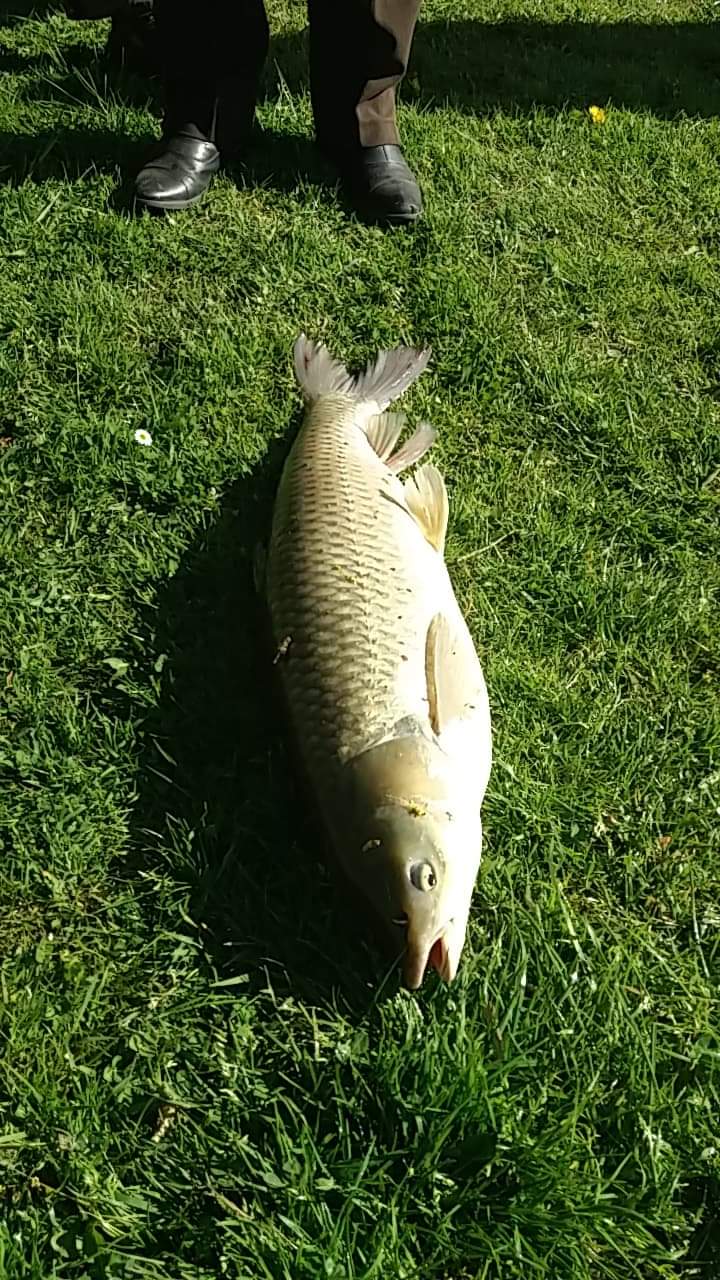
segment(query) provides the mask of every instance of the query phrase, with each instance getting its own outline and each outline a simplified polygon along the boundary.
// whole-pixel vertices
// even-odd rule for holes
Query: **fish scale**
[[[373,451],[357,421],[357,406],[340,398],[332,404],[333,421],[318,420],[297,439],[288,458],[276,504],[269,562],[269,599],[276,643],[291,637],[283,675],[293,718],[299,721],[318,767],[329,767],[358,751],[404,716],[421,711],[420,700],[406,692],[412,683],[419,691],[424,681],[424,636],[418,633],[418,619],[431,610],[419,608],[430,549],[418,527],[402,506],[402,485]],[[406,542],[411,542],[410,557],[397,555]],[[397,502],[382,496],[392,488]]]
[[[276,650],[274,659],[284,686],[294,734],[333,847],[350,879],[372,903],[394,945],[402,938],[405,982],[413,989],[421,984],[428,963],[449,981],[457,972],[482,845],[481,805],[491,769],[490,708],[481,667],[442,558],[449,510],[443,476],[427,463],[403,483],[398,477],[425,454],[436,434],[424,423],[401,445],[404,418],[384,411],[424,369],[429,353],[406,348],[384,353],[355,379],[321,347],[301,337],[295,345],[295,370],[308,405],[303,424],[287,458],[276,499],[267,564],[267,596]]]

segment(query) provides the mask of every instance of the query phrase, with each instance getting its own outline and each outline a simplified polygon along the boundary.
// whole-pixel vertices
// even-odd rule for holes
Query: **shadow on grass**
[[[76,180],[92,172],[104,172],[117,173],[135,165],[155,140],[150,134],[140,141],[107,129],[82,129],[60,128],[30,135],[0,131],[0,180],[15,183],[29,181],[40,183],[53,179]]]
[[[202,927],[206,952],[223,978],[247,974],[251,990],[271,980],[274,990],[314,1002],[325,1001],[334,989],[348,1009],[362,1010],[375,1000],[387,963],[364,944],[366,919],[329,870],[319,830],[289,750],[287,726],[277,687],[266,617],[254,585],[254,546],[267,538],[273,501],[287,442],[273,446],[264,464],[233,486],[214,525],[177,572],[152,613],[153,653],[166,655],[161,702],[145,727],[145,752],[139,766],[140,792],[133,817],[130,874],[169,874],[191,905],[192,919]],[[392,975],[386,987],[393,991],[398,980]]]
[[[471,114],[484,114],[497,110],[526,114],[538,106],[553,110],[607,103],[668,118],[685,115],[709,118],[720,114],[720,28],[717,24],[565,23],[489,23],[463,21],[419,23],[409,77],[403,88],[403,99],[429,111],[445,103]],[[161,111],[157,82],[109,68],[101,52],[79,44],[74,51],[63,48],[63,58],[72,56],[73,68],[66,73],[43,59],[11,51],[0,52],[0,65],[4,70],[34,73],[41,78],[20,88],[29,101],[42,101],[58,107],[98,105],[99,92],[127,105],[149,105],[157,115]],[[143,163],[138,143],[110,130],[87,130],[62,126],[41,135],[6,134],[0,141],[4,181],[33,180]],[[324,181],[326,173],[309,142],[284,139],[272,132],[259,134],[244,170],[246,177],[286,189],[296,186],[299,177]],[[297,94],[307,85],[307,32],[274,37],[264,82],[263,101],[270,104],[288,89]],[[30,13],[35,6],[17,0],[2,11]]]
[[[409,76],[402,90],[402,99],[428,109],[444,104],[476,115],[496,111],[528,113],[538,106],[553,109],[611,103],[632,110],[645,110],[665,119],[681,115],[711,117],[720,114],[720,25],[705,23],[547,23],[526,21],[493,23],[477,21],[421,22],[416,31]],[[273,98],[283,82],[294,94],[307,84],[307,36],[304,31],[272,41],[266,94]]]
[[[41,0],[4,0],[0,5],[0,27],[11,27],[19,24],[28,18],[44,19],[57,10],[58,4]]]
[[[19,184],[27,181],[40,184],[52,179],[73,182],[93,173],[108,173],[116,176],[118,184],[108,202],[115,212],[132,216],[134,177],[138,169],[157,149],[157,136],[149,132],[141,138],[120,134],[109,129],[68,128],[28,135],[0,131],[0,182]],[[265,129],[256,129],[243,159],[226,170],[239,189],[265,188],[278,192],[294,192],[302,180],[330,189],[337,185],[337,178],[309,139]]]
[[[692,1238],[685,1261],[698,1265],[698,1275],[705,1275],[709,1280],[720,1275],[720,1179],[712,1176],[690,1179],[683,1196],[683,1200],[700,1218]]]
[[[0,72],[24,77],[16,89],[17,100],[29,103],[46,104],[56,107],[93,107],[105,109],[114,101],[122,106],[148,107],[159,113],[161,106],[161,88],[157,76],[142,74],[137,67],[120,65],[108,53],[105,46],[97,47],[83,43],[60,49],[56,55],[45,53],[36,54],[0,47]]]
[[[132,176],[154,148],[158,136],[149,126],[143,136],[130,135],[109,127],[90,127],[70,123],[37,132],[0,131],[0,180],[7,183],[42,182],[51,179],[75,180],[91,172],[122,173],[122,184],[112,204],[119,211],[130,207]],[[161,96],[158,82],[113,69],[105,64],[101,52],[83,45],[75,50],[72,70],[62,74],[53,69],[45,75],[45,59],[0,50],[0,71],[36,72],[38,78],[23,88],[24,100],[56,106],[97,106],[104,98],[126,106],[148,106],[157,117],[161,114]],[[300,177],[319,184],[335,185],[336,179],[309,138],[256,127],[242,162],[231,165],[229,171],[240,187],[268,186],[283,191],[295,190]]]

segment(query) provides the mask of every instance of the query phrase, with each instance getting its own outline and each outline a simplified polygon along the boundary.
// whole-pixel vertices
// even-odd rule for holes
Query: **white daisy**
[[[134,434],[134,439],[137,444],[144,446],[151,446],[153,442],[151,433],[145,429],[137,429]]]

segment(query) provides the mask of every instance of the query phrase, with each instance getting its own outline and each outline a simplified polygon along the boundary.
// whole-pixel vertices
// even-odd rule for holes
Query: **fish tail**
[[[312,402],[327,394],[343,394],[359,402],[377,404],[381,412],[400,396],[425,369],[430,357],[430,348],[420,349],[401,346],[391,351],[383,350],[358,377],[351,375],[343,364],[333,358],[325,346],[311,341],[303,334],[296,341],[294,351],[295,373],[306,399]]]

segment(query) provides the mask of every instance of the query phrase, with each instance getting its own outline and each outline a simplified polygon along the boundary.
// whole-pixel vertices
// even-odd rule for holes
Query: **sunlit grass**
[[[2,1066],[0,1072],[1,1277],[333,1280],[598,1280],[716,1274],[720,1264],[718,698],[718,448],[720,131],[714,5],[653,0],[574,4],[426,2],[404,100],[402,130],[427,196],[427,217],[415,232],[385,234],[349,220],[311,148],[300,4],[274,3],[276,42],[260,117],[264,132],[246,168],[220,179],[202,206],[172,220],[127,218],[122,184],[157,129],[146,84],[109,81],[99,53],[106,32],[43,11],[0,27],[0,495],[0,765]],[[283,450],[299,418],[289,354],[302,329],[354,365],[399,340],[433,344],[433,366],[408,397],[409,410],[435,422],[452,504],[448,560],[487,671],[497,755],[484,812],[488,848],[458,983],[406,995],[354,928],[319,857],[270,696],[270,664],[252,591],[252,549],[265,532]]]

